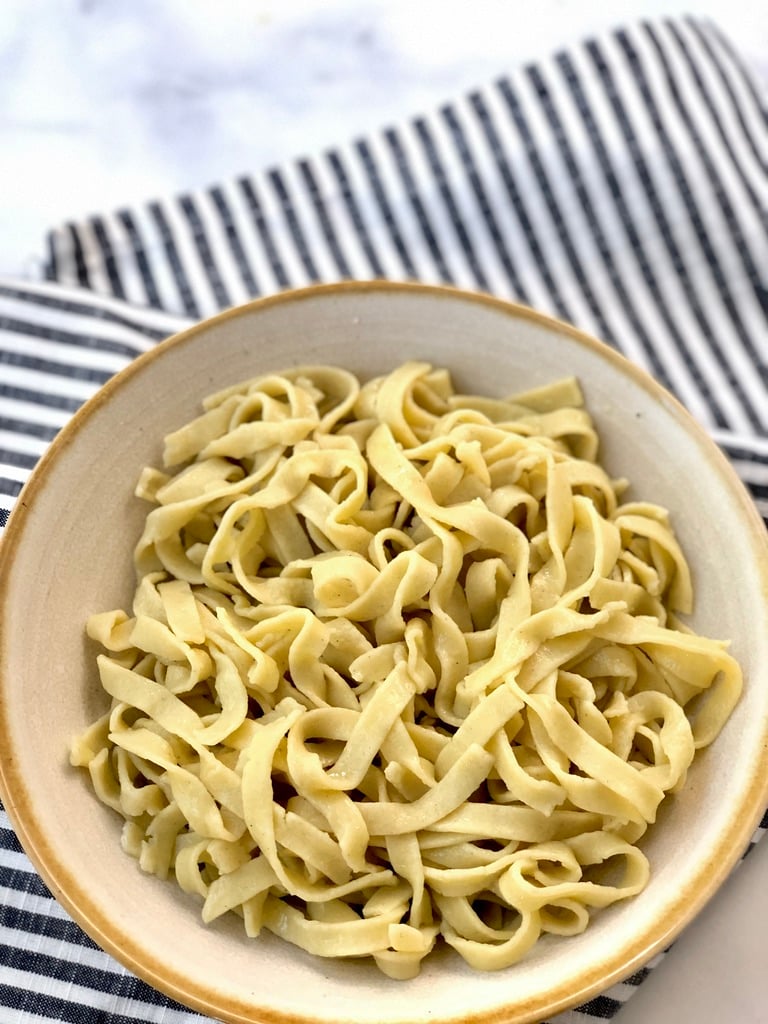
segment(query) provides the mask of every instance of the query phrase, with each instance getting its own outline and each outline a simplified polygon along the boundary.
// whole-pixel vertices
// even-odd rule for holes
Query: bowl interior
[[[712,894],[738,857],[765,802],[768,728],[768,563],[763,526],[726,462],[675,401],[609,350],[556,323],[499,302],[440,289],[379,284],[313,289],[241,308],[193,329],[140,360],[104,389],[64,433],[24,493],[0,550],[0,723],[3,796],[22,841],[53,892],[101,945],[154,985],[203,1011],[228,1020],[374,1022],[535,1019],[588,997],[662,947]],[[428,959],[418,980],[391,982],[369,964],[316,960],[268,935],[248,941],[236,920],[203,926],[195,900],[142,872],[119,848],[120,820],[95,799],[82,774],[67,766],[69,740],[105,707],[83,626],[89,613],[128,604],[133,590],[132,551],[146,509],[132,494],[141,467],[160,463],[162,437],[198,413],[201,397],[223,386],[267,370],[299,364],[338,364],[368,378],[413,357],[449,367],[458,388],[499,396],[573,374],[579,378],[602,439],[602,458],[610,472],[631,478],[632,494],[667,506],[693,569],[697,600],[693,623],[699,631],[728,639],[746,674],[745,695],[716,743],[697,760],[684,791],[670,801],[642,844],[652,863],[652,880],[644,894],[597,916],[582,937],[541,942],[521,965],[497,974],[477,976],[450,952]]]

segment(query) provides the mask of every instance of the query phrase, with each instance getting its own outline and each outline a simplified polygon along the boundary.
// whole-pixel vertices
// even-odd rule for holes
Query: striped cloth
[[[48,238],[47,282],[0,282],[0,530],[38,457],[75,409],[132,358],[189,321],[261,294],[316,281],[379,277],[444,282],[495,293],[546,310],[608,341],[676,394],[725,450],[768,520],[768,119],[765,92],[714,25],[694,18],[644,22],[557,54],[412,120],[304,159],[190,193],[56,227]],[[0,812],[0,1020],[5,1024],[50,1020],[86,1024],[199,1024],[203,1018],[150,989],[97,949],[51,898],[22,852],[5,816]],[[612,1018],[660,958],[586,1005],[553,1018],[559,1024],[579,1024]],[[757,842],[768,826],[768,815],[752,840]]]

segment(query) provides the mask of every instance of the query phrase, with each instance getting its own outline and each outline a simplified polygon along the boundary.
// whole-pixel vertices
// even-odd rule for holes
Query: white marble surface
[[[667,0],[625,0],[619,5],[603,0],[365,0],[0,0],[0,273],[34,274],[45,231],[50,224],[173,191],[197,186],[319,148],[423,110],[555,48],[633,18],[693,9],[717,19],[748,59],[768,77],[768,11],[761,0],[695,0],[691,5]]]
[[[316,149],[427,108],[555,48],[636,17],[692,10],[715,18],[768,83],[768,9],[756,0],[701,0],[693,6],[658,0],[624,0],[620,7],[601,0],[460,0],[198,0],[0,0],[0,274],[36,276],[46,229],[54,223],[185,188],[194,187]],[[768,929],[768,839],[735,874],[616,1019],[622,1024],[764,1024],[768,1019],[764,982]]]

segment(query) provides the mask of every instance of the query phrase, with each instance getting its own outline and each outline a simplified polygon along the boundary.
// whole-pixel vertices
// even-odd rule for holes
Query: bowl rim
[[[86,886],[67,872],[38,822],[23,779],[16,767],[6,713],[5,678],[6,610],[12,599],[10,580],[17,540],[21,540],[36,494],[44,488],[51,465],[65,447],[76,442],[81,427],[122,386],[170,348],[177,347],[224,322],[267,309],[317,298],[366,294],[412,294],[479,304],[514,319],[521,319],[566,336],[596,353],[670,409],[715,462],[719,474],[739,503],[749,535],[749,546],[765,557],[756,560],[763,593],[768,601],[768,533],[750,495],[722,450],[675,396],[615,348],[562,320],[529,307],[491,295],[451,286],[375,279],[318,284],[279,292],[232,307],[171,334],[116,373],[72,415],[45,451],[20,492],[0,540],[0,734],[8,742],[0,751],[0,797],[25,853],[56,899],[99,947],[148,984],[186,1006],[236,1024],[326,1024],[320,1017],[306,1017],[239,1000],[224,1005],[207,982],[167,970],[163,973],[102,909],[92,902]],[[527,1024],[581,1004],[629,976],[675,939],[715,894],[743,854],[768,802],[768,716],[763,726],[762,756],[753,765],[740,807],[731,813],[730,824],[707,861],[678,893],[669,914],[580,977],[578,987],[562,982],[522,1003],[511,1002],[457,1018],[441,1018],[449,1024]]]

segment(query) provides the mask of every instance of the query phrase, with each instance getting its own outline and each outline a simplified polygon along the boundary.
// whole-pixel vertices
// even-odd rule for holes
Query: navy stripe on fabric
[[[27,893],[41,898],[54,900],[52,895],[40,878],[31,868],[26,871],[5,866],[2,869],[2,884],[8,888],[21,893]]]
[[[90,383],[103,384],[114,374],[89,367],[69,364],[54,360],[31,356],[27,354],[0,349],[0,364]]]
[[[287,288],[291,286],[291,282],[280,257],[270,228],[264,213],[262,204],[258,196],[253,182],[247,178],[240,178],[238,183],[254,225],[260,243],[269,263],[277,284],[281,288]]]
[[[709,22],[708,27],[712,35],[717,37],[722,49],[728,53],[735,71],[750,97],[754,105],[754,111],[765,127],[768,127],[768,108],[765,103],[764,97],[757,91],[755,81],[745,65],[741,57],[735,50],[727,36],[713,23]]]
[[[160,310],[163,306],[147,257],[143,240],[133,216],[129,210],[119,210],[116,216],[123,226],[129,239],[139,274],[149,305]]]
[[[274,169],[268,173],[268,179],[275,193],[291,238],[300,260],[310,280],[319,281],[320,277],[292,202],[283,176],[279,170]]]
[[[443,282],[453,284],[454,280],[443,255],[419,191],[417,183],[401,140],[396,130],[392,128],[385,131],[385,138],[407,195],[410,204],[437,271]]]
[[[572,239],[561,208],[556,198],[553,187],[532,132],[524,115],[521,104],[509,79],[502,79],[499,83],[500,92],[505,102],[511,119],[523,144],[524,150],[543,198],[550,217],[577,283],[598,325],[600,334],[603,340],[616,346],[616,338],[594,293]]]
[[[11,829],[0,826],[0,848],[20,853],[24,852],[16,835]],[[0,809],[2,809],[2,805],[0,802]]]
[[[592,237],[617,298],[642,346],[653,373],[665,386],[672,389],[673,383],[658,355],[657,349],[645,328],[622,277],[619,273],[616,258],[609,245],[599,216],[587,188],[566,131],[546,82],[537,68],[531,67],[528,74],[545,115],[577,196]]]
[[[341,196],[361,247],[368,262],[373,277],[384,277],[384,270],[373,244],[354,192],[341,154],[335,150],[326,153],[326,159],[334,174],[341,191]]]
[[[768,453],[762,453],[746,446],[740,440],[732,440],[727,437],[717,439],[718,443],[725,449],[730,458],[748,461],[768,465]]]
[[[633,161],[644,192],[681,287],[702,334],[731,387],[738,393],[742,390],[729,367],[724,362],[722,352],[707,316],[702,308],[697,292],[679,247],[675,239],[652,175],[642,151],[639,139],[615,83],[610,69],[598,42],[592,41],[587,44],[587,50],[593,65],[600,78]],[[754,421],[754,411],[750,420]]]
[[[759,275],[745,238],[735,210],[711,157],[685,101],[659,35],[652,25],[646,23],[643,27],[646,35],[650,40],[658,57],[670,95],[691,139],[712,188],[724,220],[733,239],[736,251],[744,267],[748,281],[754,290],[759,286]],[[748,346],[748,350],[759,367],[759,360],[753,346]],[[725,276],[721,270],[720,275],[725,285]],[[762,210],[762,218],[765,222],[766,211]],[[726,150],[730,149],[726,141]]]
[[[67,229],[71,242],[78,284],[89,289],[90,281],[82,243],[76,223],[71,223],[67,225]]]
[[[14,451],[4,448],[0,448],[0,465],[7,467],[11,467],[32,470],[38,461],[39,456],[22,452]]]
[[[170,999],[132,975],[103,969],[84,963],[73,963],[36,950],[30,950],[5,946],[3,959],[4,967],[37,975],[41,975],[54,980],[80,985],[102,993],[106,993],[126,999],[134,999],[154,1005],[166,1006],[170,1004]]]
[[[573,322],[573,317],[565,302],[552,274],[551,269],[544,255],[512,168],[508,155],[503,146],[491,112],[482,95],[478,91],[470,95],[470,104],[477,118],[486,140],[510,202],[537,270],[544,284],[556,311],[562,319]]]
[[[153,340],[161,340],[168,336],[169,330],[153,327],[142,317],[141,311],[136,311],[136,316],[116,311],[101,304],[75,300],[65,292],[58,294],[44,293],[18,285],[12,285],[0,282],[0,296],[68,314],[72,314],[125,327],[142,334]],[[142,350],[138,347],[126,346],[126,353],[133,353],[137,354]],[[153,319],[153,314],[147,310],[147,319]],[[173,320],[170,316],[163,314],[163,319]],[[81,333],[73,336],[82,337]],[[55,328],[47,327],[49,331]]]
[[[428,123],[424,118],[417,118],[414,123],[415,132],[421,143],[428,163],[463,255],[468,264],[476,285],[480,290],[489,291],[489,284],[472,241],[466,224],[459,209],[450,181],[439,155],[437,147]]]
[[[7,524],[10,517],[10,511],[6,509],[0,509],[0,528],[4,528]]]
[[[19,1013],[29,1014],[31,1021],[51,1020],[65,1024],[136,1024],[136,1018],[122,1015],[106,1009],[80,1005],[64,999],[47,994],[34,993],[5,984],[0,984],[0,1006],[5,1006]]]
[[[158,230],[166,257],[183,306],[188,316],[200,318],[200,310],[179,255],[171,228],[160,203],[154,202],[149,205],[150,213]]]
[[[100,352],[123,356],[130,360],[136,358],[143,350],[136,346],[91,334],[71,331],[36,322],[0,316],[0,331],[7,331],[78,348],[89,349]]]
[[[13,498],[17,497],[21,491],[23,484],[19,481],[0,476],[0,494],[8,495]]]
[[[59,274],[58,258],[56,250],[56,236],[54,232],[49,232],[46,239],[47,259],[43,267],[43,275],[45,280],[50,281],[58,280]]]
[[[122,282],[117,262],[115,258],[114,252],[103,221],[101,217],[95,216],[90,219],[90,225],[101,252],[103,263],[110,282],[111,291],[118,299],[126,299],[126,294]]]
[[[600,995],[577,1008],[582,1012],[600,1020],[611,1020],[618,1012],[623,1005],[620,1001],[604,995]]]
[[[709,37],[694,18],[687,18],[686,23],[707,55],[727,94],[735,117],[739,124],[741,132],[758,164],[762,169],[764,173],[768,173],[768,164],[758,149],[753,133],[748,123],[740,100],[735,90],[731,77],[727,72]]]
[[[655,271],[642,243],[637,226],[630,212],[602,130],[587,99],[579,74],[568,54],[562,54],[557,57],[559,67],[573,98],[595,152],[607,186],[607,191],[615,206],[632,255],[640,271],[644,282],[652,296],[656,310],[663,320],[672,340],[684,358],[688,370],[699,392],[706,398],[716,426],[727,427],[727,421],[717,399],[703,378],[700,370],[688,351],[688,347],[679,330],[661,290]]]
[[[752,346],[731,293],[716,250],[711,240],[685,170],[651,91],[643,60],[626,31],[618,31],[616,38],[632,74],[658,137],[703,255],[708,269],[723,304],[740,339],[748,350]],[[733,390],[737,394],[752,425],[759,430],[761,426],[761,420],[723,353],[722,347],[709,330],[712,351]]]
[[[233,304],[227,289],[223,281],[211,249],[203,223],[192,196],[186,195],[179,197],[178,203],[190,227],[193,241],[199,254],[201,263],[212,290],[216,302],[221,310]]]
[[[755,213],[764,226],[768,225],[768,210],[756,194],[733,147],[727,134],[721,117],[713,100],[711,92],[702,76],[699,65],[692,52],[689,44],[674,21],[668,21],[666,25],[686,63],[701,98],[723,144],[723,152],[729,159],[749,198]],[[749,137],[742,124],[741,135],[745,140]],[[729,89],[731,84],[725,80]]]
[[[69,398],[64,396],[26,388],[4,384],[0,381],[0,396],[8,399],[73,413],[83,404],[82,400]]]
[[[753,497],[760,499],[764,499],[768,498],[768,483],[760,483],[747,479],[745,482]]]
[[[94,949],[99,948],[73,920],[66,918],[0,904],[0,925],[10,929],[46,937],[59,942],[88,947]]]
[[[623,983],[635,987],[639,986],[647,978],[651,972],[651,969],[647,967],[643,967],[630,976],[624,979]]]
[[[218,214],[239,273],[247,293],[252,296],[260,295],[260,289],[246,254],[228,203],[223,191],[219,186],[209,189],[209,194]]]
[[[322,233],[337,270],[341,277],[349,279],[352,275],[350,269],[330,219],[313,170],[308,160],[299,160],[297,167],[305,185]]]
[[[372,151],[368,144],[365,140],[358,140],[355,144],[355,149],[367,178],[374,198],[387,230],[407,277],[414,279],[417,275],[416,269],[404,240],[403,234],[395,215]]]
[[[51,442],[58,432],[58,428],[21,419],[0,415],[0,430],[19,434],[28,437],[33,437],[42,441]]]
[[[468,179],[482,217],[492,241],[495,251],[508,279],[515,298],[524,303],[530,304],[530,300],[508,248],[489,199],[480,173],[455,108],[451,105],[446,105],[441,109],[441,114],[446,124],[465,173]]]

